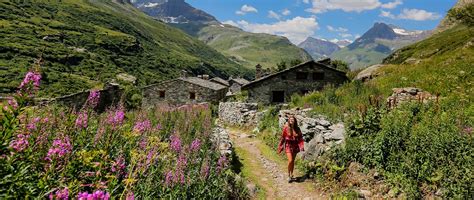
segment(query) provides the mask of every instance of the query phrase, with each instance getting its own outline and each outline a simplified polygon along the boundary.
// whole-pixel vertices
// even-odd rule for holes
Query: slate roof
[[[249,83],[251,82],[243,78],[233,78],[235,79],[231,79],[231,80],[236,82],[237,83],[241,85],[244,85]]]
[[[212,82],[215,82],[223,85],[228,87],[230,85],[229,82],[219,77],[215,77],[209,80]]]
[[[326,59],[325,59],[318,61],[311,60],[297,65],[287,69],[283,70],[279,72],[268,75],[260,78],[242,86],[242,89],[246,89],[251,87],[261,82],[281,74],[286,73],[290,71],[294,70],[312,63],[320,66],[324,66],[326,68],[336,72],[337,73],[344,74],[342,75],[346,76],[346,73],[337,69],[330,67],[329,67],[327,63],[330,63],[330,59],[328,58]]]
[[[196,77],[181,77],[177,79],[180,80],[188,82],[192,84],[199,85],[199,86],[208,88],[214,90],[220,90],[225,89],[227,88],[223,85],[209,81],[210,80],[206,80]]]

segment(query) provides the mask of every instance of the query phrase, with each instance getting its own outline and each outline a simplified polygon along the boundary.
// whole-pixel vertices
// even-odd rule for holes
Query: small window
[[[193,92],[188,93],[190,94],[189,97],[191,100],[195,100],[196,98],[196,94],[197,93]]]
[[[285,95],[284,91],[272,91],[272,102],[275,103],[283,103],[285,99]]]
[[[165,91],[159,91],[159,97],[161,98],[165,98]]]
[[[306,72],[297,72],[296,76],[297,80],[306,80],[308,75]]]
[[[324,80],[324,73],[320,72],[314,72],[313,75],[313,80]]]
[[[309,90],[300,90],[300,93],[303,95],[305,95],[309,93]]]
[[[281,78],[282,80],[286,80],[287,79],[286,75],[282,75]]]

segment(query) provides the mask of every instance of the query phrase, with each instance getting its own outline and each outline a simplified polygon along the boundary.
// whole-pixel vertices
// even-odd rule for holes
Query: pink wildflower
[[[190,150],[194,152],[195,151],[199,150],[199,149],[201,145],[201,141],[198,139],[196,139],[191,143]]]
[[[100,98],[100,91],[98,90],[91,90],[88,98],[87,101],[91,106],[93,108],[94,108],[98,105]]]
[[[76,127],[80,129],[85,128],[87,128],[88,119],[88,115],[87,112],[84,111],[79,113],[75,123]]]
[[[40,85],[41,75],[37,72],[28,72],[25,77],[21,84],[20,85],[20,89],[24,89],[24,87],[31,83],[32,83],[35,89],[37,89]]]
[[[134,194],[134,193],[130,191],[130,192],[127,193],[126,200],[134,200],[135,199]]]
[[[180,152],[181,150],[181,141],[178,135],[173,135],[172,137],[171,135],[170,141],[171,139],[170,144],[170,148],[176,152]]]
[[[53,158],[58,157],[56,158],[61,158],[63,157],[70,152],[71,152],[72,148],[69,138],[67,136],[63,139],[55,139],[51,148],[49,149],[46,157],[45,160],[52,161]]]
[[[217,171],[220,172],[225,168],[227,167],[228,161],[225,155],[223,155],[218,159],[217,166]]]
[[[68,200],[69,196],[69,192],[68,188],[65,188],[61,190],[57,190],[54,194],[52,193],[49,194],[49,199],[66,200]]]
[[[135,125],[133,129],[133,130],[137,132],[142,133],[151,129],[151,122],[148,120],[143,120],[145,121],[137,122]]]
[[[11,140],[10,147],[13,148],[16,152],[20,152],[27,148],[29,144],[28,140],[29,136],[30,135],[18,134],[16,139],[12,141]]]

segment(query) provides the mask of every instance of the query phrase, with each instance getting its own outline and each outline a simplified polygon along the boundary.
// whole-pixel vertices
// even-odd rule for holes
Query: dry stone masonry
[[[422,89],[412,87],[408,87],[406,88],[393,88],[392,91],[393,91],[392,95],[387,98],[387,102],[389,106],[391,108],[395,107],[400,104],[405,102],[416,101],[424,103],[436,99],[436,96],[433,95],[428,92],[423,91]]]
[[[280,110],[279,115],[279,122],[280,128],[282,128],[290,115],[294,115],[297,120],[303,135],[305,142],[305,150],[302,155],[308,160],[314,160],[335,145],[341,144],[344,140],[345,130],[344,124],[342,123],[333,124],[322,116],[313,117],[309,117],[309,112],[313,109],[304,109],[300,110]]]
[[[256,126],[260,120],[263,116],[264,112],[258,112],[258,103],[252,103],[230,102],[221,102],[219,105],[218,115],[220,120],[224,123],[229,125],[246,126]]]
[[[233,151],[233,147],[232,143],[230,139],[229,133],[225,129],[220,126],[216,126],[213,130],[211,139],[214,144],[216,144],[221,155],[225,155],[228,159],[232,158]]]

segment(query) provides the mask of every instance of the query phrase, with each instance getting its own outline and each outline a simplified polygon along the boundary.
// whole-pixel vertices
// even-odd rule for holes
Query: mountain
[[[273,67],[281,61],[293,60],[298,59],[303,61],[310,60],[311,56],[305,51],[290,42],[287,38],[268,34],[246,32],[236,27],[219,22],[213,16],[191,6],[183,0],[134,0],[132,2],[135,6],[149,15],[180,29],[193,36],[225,55],[232,60],[250,69],[254,67],[258,64],[262,65],[264,68]]]
[[[326,58],[327,57],[336,51],[337,51],[341,49],[339,45],[323,39],[318,39],[310,37],[307,38],[307,39],[298,45],[298,47],[302,48],[308,52],[312,57],[314,60],[318,60],[322,58]]]
[[[383,23],[375,23],[374,26],[348,46],[338,51],[331,55],[331,58],[345,61],[349,63],[352,70],[361,68],[375,64],[381,63],[383,59],[389,55],[395,50],[423,39],[427,37],[431,34],[431,31],[413,31],[404,29],[396,26]]]
[[[459,20],[453,18],[453,17],[448,16],[444,18],[437,27],[435,31],[436,32],[441,32],[450,28],[456,25],[457,24],[459,24]],[[474,4],[474,0],[458,0],[454,7],[451,9],[460,9],[468,7],[470,5]],[[471,17],[472,19],[472,16]]]
[[[137,84],[144,85],[179,76],[181,70],[187,70],[196,74],[204,73],[216,76],[246,75],[250,77],[251,71],[230,60],[226,57],[198,40],[184,33],[180,30],[158,21],[140,11],[126,1],[89,1],[45,1],[21,3],[4,1],[0,2],[0,81],[0,93],[6,93],[14,91],[36,58],[42,55],[44,62],[40,70],[43,77],[40,96],[57,96],[95,87],[100,87],[106,82],[116,79],[116,74],[125,73],[137,77]]]

